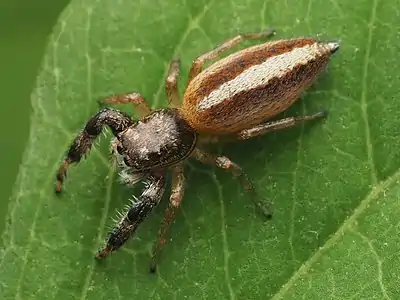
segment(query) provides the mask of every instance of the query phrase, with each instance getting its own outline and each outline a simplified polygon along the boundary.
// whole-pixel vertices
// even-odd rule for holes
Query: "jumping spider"
[[[314,80],[327,64],[331,55],[340,47],[336,42],[320,42],[311,38],[303,38],[283,40],[257,45],[237,52],[218,61],[202,71],[204,63],[217,57],[223,52],[237,45],[244,40],[257,39],[271,36],[275,31],[269,30],[264,32],[243,34],[228,40],[213,50],[200,56],[194,60],[190,70],[187,86],[181,107],[177,87],[180,65],[179,60],[175,59],[171,62],[165,85],[170,107],[152,111],[144,98],[136,92],[111,96],[101,101],[111,104],[134,104],[142,119],[134,121],[129,115],[119,110],[108,108],[103,109],[89,119],[84,128],[72,143],[66,157],[57,172],[56,192],[61,192],[63,182],[70,164],[79,162],[90,149],[95,139],[106,125],[110,127],[115,138],[112,142],[112,150],[120,167],[123,181],[130,184],[146,178],[147,186],[137,200],[132,202],[130,208],[110,233],[105,246],[95,256],[100,259],[117,250],[131,237],[138,227],[162,198],[165,188],[165,174],[168,168],[172,170],[172,187],[169,202],[153,253],[150,270],[155,271],[159,255],[165,242],[168,231],[183,198],[185,184],[183,163],[188,157],[230,171],[239,178],[245,189],[253,193],[252,201],[268,218],[272,215],[266,204],[257,197],[251,183],[240,167],[225,156],[216,156],[203,151],[200,147],[207,142],[215,142],[227,137],[239,140],[244,140],[270,132],[293,126],[303,121],[326,117],[325,111],[308,116],[291,117],[272,122],[262,123],[268,119],[287,109]]]

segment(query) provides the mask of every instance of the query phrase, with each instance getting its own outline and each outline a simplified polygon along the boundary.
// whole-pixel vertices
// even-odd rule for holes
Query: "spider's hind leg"
[[[308,115],[295,117],[290,117],[273,121],[268,122],[240,131],[235,134],[235,138],[239,140],[244,140],[263,135],[267,133],[293,127],[301,123],[318,119],[324,118],[328,115],[328,111],[324,110],[316,113],[312,115]]]
[[[234,176],[238,178],[242,186],[251,194],[251,198],[253,202],[264,216],[269,219],[272,217],[272,213],[268,203],[264,203],[256,192],[254,188],[252,183],[245,172],[244,172],[240,166],[233,162],[227,157],[223,156],[216,156],[203,151],[197,148],[196,147],[191,156],[196,159],[205,164],[216,166],[223,169],[230,171]]]

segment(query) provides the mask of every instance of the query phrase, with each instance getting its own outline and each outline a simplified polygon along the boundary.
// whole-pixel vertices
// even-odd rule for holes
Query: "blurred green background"
[[[31,109],[30,100],[30,94],[35,82],[36,78],[46,46],[47,38],[60,13],[69,1],[65,0],[38,0],[34,1],[24,0],[0,0],[0,36],[1,40],[0,51],[0,64],[1,68],[0,77],[1,94],[0,123],[1,133],[0,161],[1,175],[0,204],[0,233],[4,230],[5,220],[9,199],[18,172],[19,166],[29,132],[30,113]]]

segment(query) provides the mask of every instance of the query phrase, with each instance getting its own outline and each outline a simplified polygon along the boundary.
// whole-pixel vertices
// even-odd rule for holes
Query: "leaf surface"
[[[33,111],[30,137],[9,210],[8,225],[4,235],[0,271],[2,299],[181,299],[185,298],[224,299],[399,299],[400,239],[399,212],[400,181],[399,124],[396,115],[400,108],[398,98],[400,82],[398,55],[400,49],[399,0],[360,0],[356,4],[343,0],[321,1],[192,1],[174,0],[136,1],[73,1],[62,15],[51,38],[32,98]],[[265,224],[241,188],[229,174],[192,162],[187,165],[186,174],[188,184],[181,212],[175,222],[156,276],[148,273],[149,256],[167,201],[167,197],[124,248],[99,265],[92,256],[103,243],[112,219],[138,189],[132,190],[117,183],[115,173],[108,162],[108,134],[83,162],[70,169],[63,196],[57,198],[53,192],[55,172],[69,144],[86,121],[98,108],[95,100],[113,93],[136,90],[141,92],[154,107],[165,107],[164,80],[170,59],[178,55],[182,61],[180,88],[183,92],[191,60],[237,33],[259,31],[272,26],[277,30],[277,38],[311,35],[327,40],[340,39],[341,48],[319,80],[286,115],[300,115],[326,108],[331,112],[326,121],[309,124],[241,143],[215,148],[241,165],[254,180],[257,190],[274,205],[274,219]]]

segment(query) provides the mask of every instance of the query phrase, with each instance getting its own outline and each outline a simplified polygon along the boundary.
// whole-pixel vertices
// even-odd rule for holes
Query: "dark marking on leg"
[[[89,119],[81,133],[76,137],[72,143],[64,160],[57,171],[56,178],[56,184],[55,191],[59,194],[62,190],[62,185],[66,176],[67,170],[70,164],[79,162],[83,156],[89,152],[95,139],[101,132],[104,126],[106,125],[110,127],[114,135],[118,134],[134,123],[133,122],[129,115],[116,109],[106,108],[99,111],[99,112]]]

